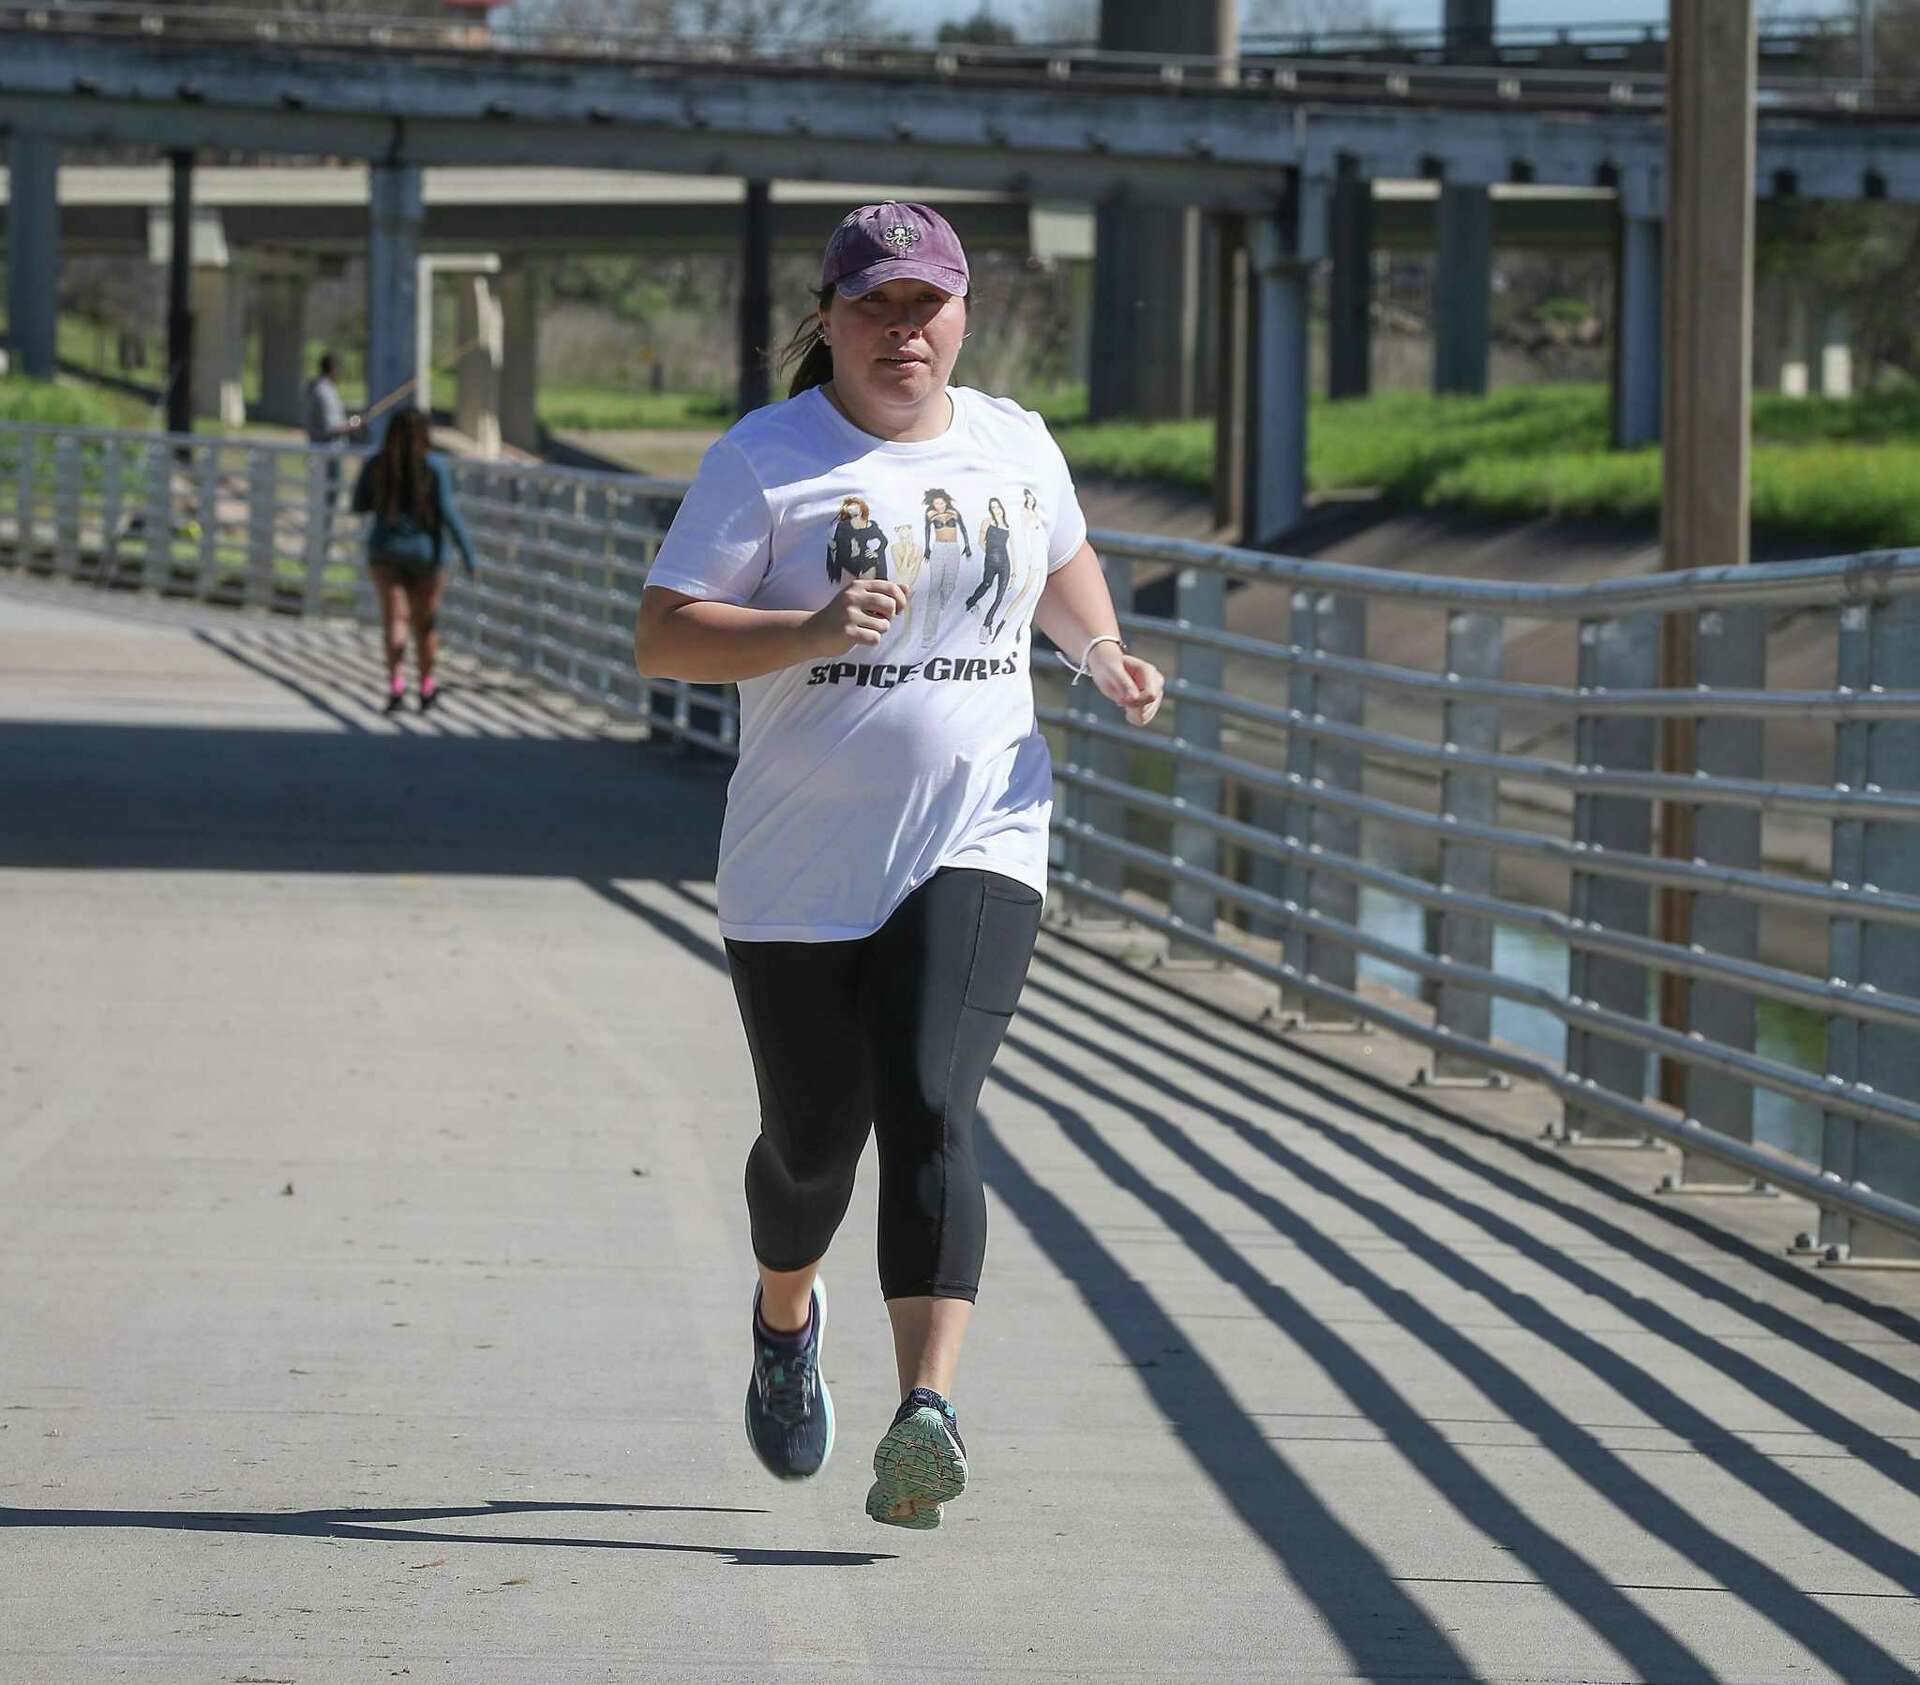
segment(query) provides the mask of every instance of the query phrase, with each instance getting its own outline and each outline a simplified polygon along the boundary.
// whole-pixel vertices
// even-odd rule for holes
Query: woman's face
[[[835,294],[820,316],[833,350],[835,386],[858,402],[893,413],[913,411],[945,389],[966,331],[966,300],[913,279],[889,282],[854,300]]]
[[[932,512],[936,515],[944,515],[948,512],[949,506],[947,499],[942,496],[935,496],[932,502]]]

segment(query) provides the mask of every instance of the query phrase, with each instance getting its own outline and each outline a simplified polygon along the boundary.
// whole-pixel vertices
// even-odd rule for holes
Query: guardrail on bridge
[[[1798,1243],[1836,1263],[1920,1259],[1920,624],[1920,550],[1569,585],[1516,584],[1358,568],[1122,534],[1095,535],[1127,632],[1170,672],[1169,705],[1152,733],[1129,730],[1105,702],[1035,664],[1041,717],[1056,747],[1056,884],[1079,919],[1109,919],[1161,934],[1173,954],[1237,967],[1271,983],[1296,1032],[1374,1023],[1433,1050],[1432,1082],[1537,1079],[1563,1097],[1566,1143],[1671,1141],[1683,1150],[1671,1191],[1788,1188],[1821,1207],[1820,1231]],[[29,572],[299,615],[368,614],[355,521],[342,507],[358,458],[285,444],[0,426],[0,563]],[[442,618],[465,649],[722,754],[737,739],[737,705],[728,689],[643,679],[631,667],[632,616],[681,488],[666,482],[503,462],[459,462],[455,483],[484,568],[451,592]],[[1683,615],[1695,631],[1697,690],[1658,688],[1660,626]],[[1695,721],[1698,775],[1657,770],[1656,729],[1670,715]],[[1654,935],[1655,893],[1685,897],[1686,940]],[[1661,847],[1662,817],[1691,831],[1690,848]],[[1683,1021],[1653,1006],[1664,977]]]

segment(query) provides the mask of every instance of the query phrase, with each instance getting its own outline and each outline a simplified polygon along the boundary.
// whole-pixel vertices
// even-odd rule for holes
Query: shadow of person
[[[249,1512],[0,1508],[0,1528],[131,1528],[422,1544],[501,1545],[666,1552],[716,1557],[733,1566],[866,1567],[898,1559],[891,1554],[693,1544],[648,1540],[531,1536],[422,1530],[385,1524],[533,1514],[572,1513],[767,1516],[765,1509],[685,1505],[490,1500],[476,1505]]]

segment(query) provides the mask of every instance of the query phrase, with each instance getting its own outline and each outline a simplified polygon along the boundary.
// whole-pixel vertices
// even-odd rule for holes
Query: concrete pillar
[[[1231,541],[1247,546],[1257,542],[1249,496],[1256,415],[1253,396],[1257,341],[1245,218],[1218,212],[1212,218],[1218,254],[1214,299],[1216,372],[1215,379],[1214,525],[1232,535]]]
[[[1094,419],[1175,417],[1182,413],[1183,394],[1192,387],[1186,372],[1185,291],[1189,270],[1190,216],[1185,208],[1107,205],[1097,209],[1089,412]]]
[[[503,442],[518,449],[536,453],[541,445],[537,411],[538,325],[533,274],[527,261],[507,261],[499,278],[502,325],[502,354],[500,396],[500,429]]]
[[[770,185],[765,179],[745,182],[742,229],[737,398],[737,412],[743,415],[766,405],[771,400],[771,374],[769,357],[773,336],[773,293]]]
[[[495,277],[482,272],[458,276],[458,344],[462,349],[456,367],[455,426],[474,441],[482,456],[499,456],[502,439],[500,414],[503,350],[503,316]]]
[[[1298,524],[1305,512],[1307,490],[1308,326],[1312,265],[1325,253],[1328,183],[1302,181],[1292,204],[1277,214],[1249,222],[1247,233],[1253,311],[1256,321],[1249,424],[1247,527],[1261,541],[1271,541]]]
[[[1788,285],[1782,289],[1782,334],[1779,391],[1785,397],[1806,398],[1812,388],[1810,314],[1807,290],[1803,285]]]
[[[170,206],[168,257],[167,374],[165,383],[167,430],[179,436],[191,432],[194,412],[192,375],[194,327],[192,301],[192,253],[195,234],[192,208],[193,152],[182,150],[170,154]]]
[[[1207,391],[1206,372],[1193,366],[1204,349],[1199,314],[1189,302],[1189,287],[1204,284],[1201,219],[1184,208],[1108,205],[1098,209],[1088,407],[1093,418],[1180,416]],[[1098,41],[1103,50],[1230,58],[1237,42],[1238,0],[1196,0],[1176,6],[1161,0],[1101,0]]]
[[[1493,231],[1490,192],[1485,186],[1443,183],[1436,209],[1436,239],[1434,269],[1434,341],[1433,386],[1434,392],[1482,395],[1487,391],[1490,349]]]
[[[1330,219],[1329,345],[1328,396],[1333,399],[1365,395],[1370,391],[1373,230],[1372,181],[1344,170],[1333,186]]]
[[[1495,27],[1495,0],[1444,0],[1443,19],[1449,59],[1485,57],[1492,45]]]
[[[246,420],[243,379],[246,340],[245,291],[240,273],[232,268],[201,265],[192,270],[191,297],[194,326],[190,378],[194,416],[213,419],[224,429],[239,428]]]
[[[367,272],[368,305],[367,394],[369,410],[386,417],[396,408],[419,402],[415,395],[419,250],[422,215],[421,173],[417,165],[377,164],[370,169],[370,221]],[[374,423],[375,439],[384,432],[383,424]]]
[[[1851,398],[1854,392],[1854,376],[1850,322],[1844,306],[1824,302],[1818,313],[1818,351],[1817,358],[1818,390],[1821,396],[1832,398]]]
[[[416,407],[430,415],[433,407],[434,325],[435,283],[438,267],[433,258],[422,256],[415,261],[413,362],[411,388],[407,399],[393,407]]]
[[[16,128],[9,136],[7,150],[9,174],[8,237],[8,342],[12,371],[37,379],[52,379],[56,369],[60,243],[60,218],[58,198],[58,145],[49,137]]]
[[[305,346],[305,316],[309,282],[303,274],[271,273],[255,276],[254,283],[262,381],[260,412],[264,420],[295,427],[304,424]]]
[[[1632,448],[1658,442],[1661,429],[1662,377],[1662,222],[1653,211],[1651,188],[1639,183],[1633,192],[1623,188],[1617,213],[1612,434],[1616,448]]]

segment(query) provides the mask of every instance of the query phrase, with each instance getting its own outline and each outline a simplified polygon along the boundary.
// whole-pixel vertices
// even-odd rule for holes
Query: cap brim
[[[952,296],[967,296],[970,277],[963,271],[906,257],[881,261],[836,282],[836,289],[842,297],[856,298],[894,280],[918,280],[936,287]]]

